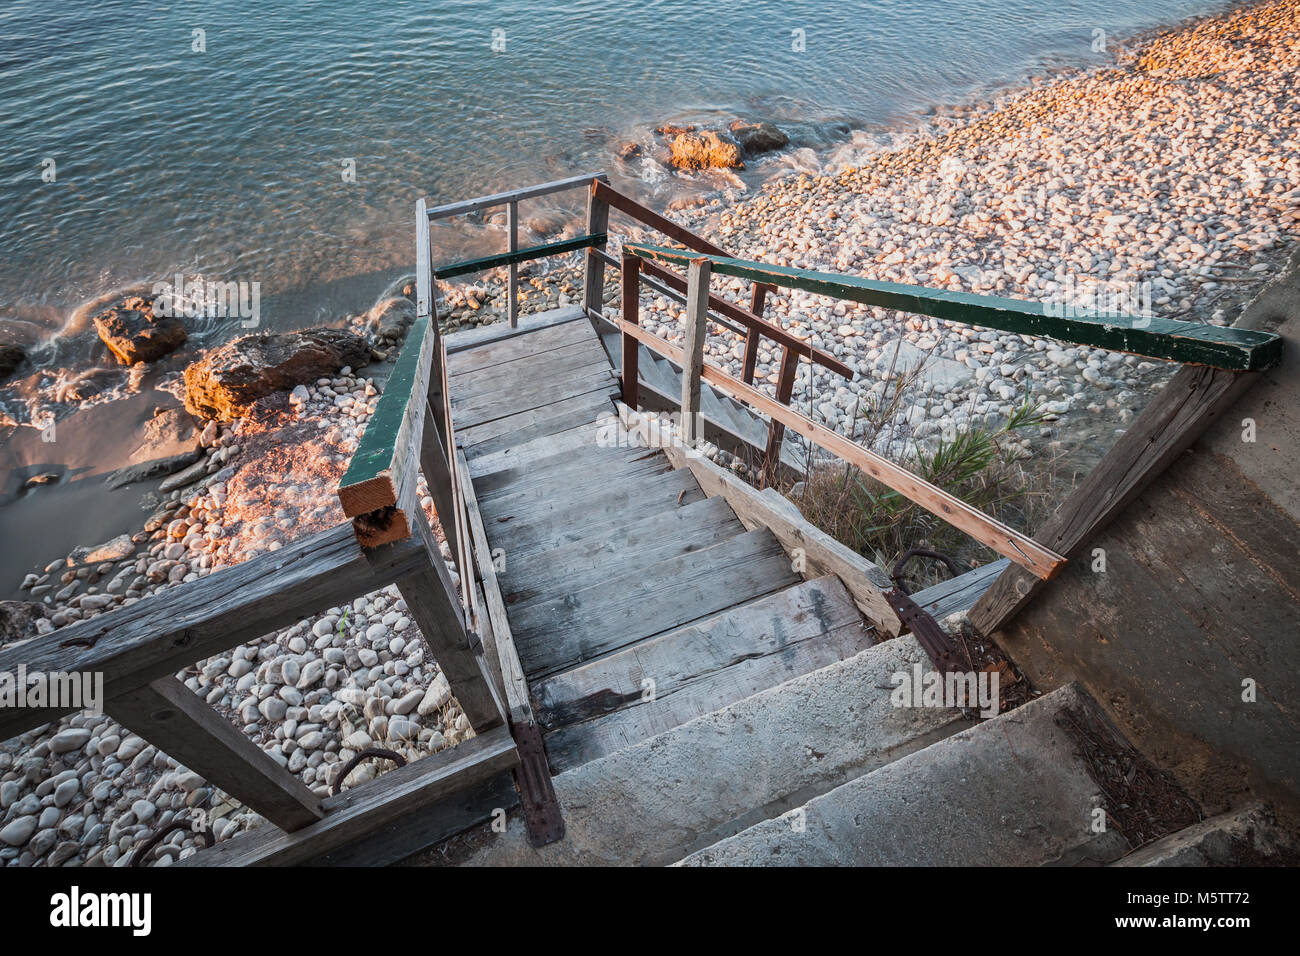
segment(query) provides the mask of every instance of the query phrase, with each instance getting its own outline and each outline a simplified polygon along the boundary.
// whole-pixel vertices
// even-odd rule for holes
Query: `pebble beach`
[[[1049,75],[988,102],[928,118],[925,128],[887,149],[854,142],[825,156],[823,173],[788,176],[751,193],[723,184],[716,197],[671,210],[672,217],[741,257],[890,281],[1093,308],[1117,295],[1162,317],[1226,324],[1286,255],[1300,221],[1300,2],[1266,2],[1127,42],[1111,68]],[[161,487],[140,530],[31,570],[23,590],[48,611],[34,626],[39,635],[172,588],[343,521],[334,490],[378,399],[383,378],[346,368],[268,399],[238,423],[206,422],[199,435],[202,457]],[[839,431],[862,438],[859,408],[879,398],[906,370],[921,367],[894,429],[873,438],[881,452],[902,460],[929,438],[1005,417],[1025,398],[1042,404],[1050,424],[1026,439],[1025,452],[1068,446],[1099,455],[1173,369],[1131,356],[860,307],[797,293],[770,297],[766,314],[858,371],[853,382],[802,364],[793,404]],[[181,679],[317,793],[326,793],[339,767],[361,749],[380,745],[416,760],[473,734],[393,587],[358,599],[182,671]],[[124,865],[151,833],[201,808],[220,842],[265,821],[106,716],[81,713],[0,744],[0,861],[7,865]],[[449,330],[499,319],[504,294],[500,275],[441,289]],[[527,276],[526,313],[565,304],[581,295],[573,272]],[[648,296],[642,324],[680,341],[682,313],[674,304]],[[175,864],[203,845],[196,834],[179,830],[152,851],[152,865]],[[710,334],[709,360],[739,375],[742,345],[732,335]],[[781,356],[760,349],[757,380],[774,387]],[[347,778],[353,785],[388,769],[372,760]],[[605,301],[618,304],[611,276]]]

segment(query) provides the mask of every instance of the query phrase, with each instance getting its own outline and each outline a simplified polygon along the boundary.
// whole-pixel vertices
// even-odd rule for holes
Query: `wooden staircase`
[[[448,355],[449,396],[489,544],[498,560],[497,579],[553,772],[562,772],[662,732],[699,715],[860,651],[873,643],[871,628],[838,578],[820,575],[806,581],[771,529],[746,527],[723,496],[708,497],[689,468],[677,468],[663,450],[636,444],[615,415],[612,369],[591,322],[576,319]]]

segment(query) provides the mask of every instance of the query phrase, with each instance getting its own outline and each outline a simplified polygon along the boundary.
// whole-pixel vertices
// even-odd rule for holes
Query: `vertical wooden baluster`
[[[746,384],[753,384],[761,337],[761,333],[755,328],[750,327],[746,332],[742,372],[742,381]]]
[[[682,418],[681,432],[683,440],[690,446],[702,438],[700,426],[701,378],[708,319],[709,282],[711,275],[711,265],[707,259],[695,259],[689,264],[687,290],[687,308],[685,338],[683,345],[685,365],[683,369],[681,410]]]
[[[770,423],[768,441],[764,456],[763,472],[761,482],[763,488],[775,482],[778,472],[781,446],[785,429],[783,424],[774,420]],[[784,405],[789,405],[794,387],[799,355],[787,346],[783,348],[781,368],[778,381],[776,399]]]
[[[639,324],[639,288],[641,259],[624,251],[621,266],[622,318],[633,324]],[[621,336],[622,395],[624,403],[632,410],[637,410],[639,397],[638,390],[639,374],[638,359],[640,346],[636,339],[624,332]]]
[[[583,305],[589,317],[603,315],[604,291],[604,274],[605,262],[596,253],[596,249],[588,249],[586,255],[586,264]],[[586,229],[589,236],[608,232],[609,206],[604,200],[596,198],[596,182],[606,179],[603,175],[593,180],[588,198],[587,221]]]
[[[516,328],[518,324],[518,263],[511,263],[508,267],[508,283],[507,287],[508,307],[508,320],[510,328]],[[509,239],[509,252],[513,253],[518,251],[518,203],[513,201],[508,204],[507,216]]]

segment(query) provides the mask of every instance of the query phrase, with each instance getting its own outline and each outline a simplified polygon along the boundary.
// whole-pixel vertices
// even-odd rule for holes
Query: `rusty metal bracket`
[[[373,758],[385,759],[395,763],[398,768],[405,766],[407,761],[403,756],[393,751],[381,748],[368,748],[359,752],[344,765],[336,774],[331,786],[331,794],[336,796],[341,792],[344,780],[356,767],[366,760]]]
[[[519,752],[520,764],[514,772],[515,782],[520,794],[529,842],[534,847],[541,847],[562,839],[565,834],[565,826],[553,784],[540,730],[534,722],[513,724],[511,730]]]
[[[957,573],[956,565],[948,556],[939,552],[916,548],[905,552],[895,564],[891,577],[897,586],[883,593],[886,599],[899,618],[904,628],[911,632],[926,652],[936,669],[942,673],[964,670],[966,665],[959,659],[956,645],[935,619],[911,598],[902,574],[903,567],[912,557],[921,556],[943,561],[955,577]]]
[[[215,843],[214,831],[210,825],[201,830],[194,830],[192,824],[186,819],[174,820],[166,826],[155,831],[144,844],[140,845],[133,853],[128,866],[132,868],[143,866],[148,854],[172,833],[178,830],[193,831],[203,838],[206,847],[211,848]]]

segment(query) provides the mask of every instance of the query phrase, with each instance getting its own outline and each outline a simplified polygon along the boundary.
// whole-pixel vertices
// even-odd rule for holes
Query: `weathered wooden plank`
[[[584,310],[602,312],[604,292],[604,260],[599,254],[605,242],[588,247],[585,259],[583,301]],[[596,188],[606,180],[602,177],[593,181],[587,200],[587,210],[586,229],[588,235],[604,235],[608,232],[609,205],[594,194]]]
[[[520,482],[501,487],[494,493],[482,492],[479,499],[486,512],[517,515],[526,512],[533,505],[554,498],[580,499],[604,486],[650,478],[673,471],[672,465],[663,454],[653,450],[639,449],[640,454],[617,455],[612,449],[596,449],[597,454],[585,454],[544,472],[540,469]]]
[[[432,497],[437,517],[457,565],[461,565],[458,517],[453,489],[453,478],[439,431],[430,425],[424,429],[421,441],[420,464]],[[426,410],[430,423],[436,420],[432,408],[426,401]]]
[[[1000,559],[915,593],[912,599],[923,609],[938,621],[957,612],[969,610],[1011,564],[1008,559]]]
[[[1255,381],[1257,373],[1233,373],[1199,366],[1181,368],[1150,402],[1097,465],[1037,533],[1036,538],[1067,557],[1073,557],[1183,451]],[[1041,590],[1041,583],[1009,567],[969,612],[972,625],[989,635],[1002,627]]]
[[[704,499],[671,511],[656,513],[630,522],[607,535],[582,539],[540,552],[526,552],[507,562],[499,580],[508,603],[512,608],[548,598],[556,592],[573,590],[582,584],[647,568],[673,557],[712,546],[746,531],[723,498]]]
[[[603,426],[599,421],[586,423],[551,435],[545,435],[508,446],[497,452],[476,457],[470,464],[470,470],[476,481],[483,477],[489,478],[498,474],[508,474],[516,477],[525,473],[535,464],[567,456],[595,446]]]
[[[497,579],[492,548],[488,539],[468,468],[462,458],[459,471],[473,551],[482,576],[484,595],[491,624],[499,668],[505,691],[505,702],[511,721],[528,723],[533,720],[528,685],[516,650],[503,596]]]
[[[320,610],[388,585],[424,558],[418,549],[404,541],[363,554],[350,525],[345,524],[138,602],[58,630],[16,647],[0,649],[0,671],[16,674],[20,663],[30,672],[103,673],[105,697],[115,697],[172,674],[187,665],[292,624]],[[0,708],[0,740],[5,740],[71,712],[71,708]]]
[[[497,364],[536,354],[582,341],[596,341],[596,336],[592,328],[581,308],[574,306],[550,311],[542,316],[553,316],[554,320],[538,326],[529,326],[538,316],[528,315],[523,317],[519,328],[513,329],[501,323],[454,332],[446,337],[449,358],[448,373],[451,379]],[[482,338],[490,333],[492,337]]]
[[[404,481],[415,481],[414,470],[407,474],[398,466],[408,458],[410,449],[420,446],[435,338],[430,332],[430,321],[427,317],[414,322],[387,384],[338,488],[338,497],[346,516],[353,517],[384,508],[395,507],[402,494]]]
[[[416,312],[417,318],[431,315],[434,298],[431,269],[431,252],[426,202],[423,197],[417,200],[416,213]]]
[[[1052,306],[1026,301],[879,281],[713,255],[709,258],[714,271],[722,274],[886,308],[1018,334],[1030,335],[1163,360],[1199,364],[1236,371],[1267,369],[1282,360],[1282,341],[1277,335],[1267,332],[1148,317],[1085,315],[1052,315]],[[639,256],[684,265],[698,257],[680,250],[628,242],[623,247]]]
[[[509,554],[520,553],[533,548],[554,546],[556,533],[581,535],[586,529],[606,521],[669,509],[674,504],[702,498],[698,482],[688,471],[674,470],[641,481],[604,484],[581,499],[553,495],[541,501],[527,501],[515,509],[508,503],[486,501],[480,502],[490,540],[500,536]]]
[[[768,484],[776,479],[781,460],[781,449],[784,433],[784,425],[777,419],[773,419],[769,424],[768,440],[764,452],[762,473],[764,484]],[[789,406],[791,400],[797,371],[798,356],[787,347],[783,352],[782,361],[776,389],[776,401],[783,405]]]
[[[511,611],[511,621],[520,657],[530,678],[540,677],[591,659],[599,655],[786,586],[798,580],[779,542],[765,529],[745,533],[714,546],[663,561],[656,565]]]
[[[607,362],[602,361],[583,370],[576,370],[566,377],[521,385],[515,390],[504,389],[494,393],[467,400],[464,404],[454,404],[454,413],[458,428],[466,431],[480,425],[550,406],[560,401],[595,392],[608,395],[618,380]]]
[[[738,476],[701,456],[687,455],[681,447],[674,446],[669,434],[665,451],[678,467],[690,470],[707,495],[723,497],[747,528],[767,528],[780,540],[789,554],[803,562],[805,577],[837,576],[849,591],[862,614],[887,638],[900,634],[901,622],[883,595],[892,585],[886,574],[873,563],[811,524],[795,506],[773,489],[758,491]],[[639,427],[627,408],[619,407],[629,427],[634,430]]]
[[[631,255],[623,255],[620,266],[621,284],[621,312],[623,319],[635,325],[639,325],[640,306],[639,297],[641,260]],[[623,334],[620,338],[620,364],[619,369],[622,385],[622,401],[635,410],[639,405],[638,387],[639,383],[639,343],[629,336]]]
[[[464,275],[475,273],[530,260],[547,257],[605,244],[608,237],[603,233],[585,235],[549,243],[540,244],[511,252],[501,253],[469,260],[465,260],[435,267],[434,273],[436,280],[445,280]]]
[[[863,471],[999,553],[1028,568],[1037,576],[1048,579],[1058,573],[1065,559],[1026,536],[986,515],[945,491],[921,479],[887,459],[783,405],[752,386],[748,386],[706,362],[702,375],[704,379],[738,400],[751,406]],[[652,349],[679,364],[684,361],[681,350],[645,330],[614,318],[614,323]]]
[[[171,675],[109,700],[104,708],[116,720],[207,781],[225,791],[285,831],[294,831],[322,819],[321,799],[177,679]]]
[[[478,370],[472,373],[456,375],[450,381],[453,399],[460,402],[504,389],[515,388],[521,385],[540,385],[543,380],[600,365],[607,369],[611,368],[608,358],[598,340],[591,338],[559,348],[525,356]]]
[[[873,644],[870,633],[845,595],[849,620],[826,628],[805,607],[781,608],[788,616],[773,615],[767,620],[749,610],[783,600],[811,582],[768,596],[707,621],[652,638],[610,656],[540,682],[535,688],[541,722],[555,728],[545,736],[552,769],[557,774],[662,733],[690,720],[817,669],[850,657]],[[841,610],[825,593],[816,595],[827,617],[841,617]]]
[[[517,751],[508,729],[504,725],[478,735],[457,745],[396,769],[363,784],[323,800],[324,819],[289,834],[265,827],[220,843],[183,861],[180,865],[203,866],[299,865],[344,846],[454,793],[476,786],[514,767],[518,762]]]
[[[475,477],[475,488],[481,502],[533,488],[542,488],[558,482],[563,487],[570,478],[592,473],[616,475],[623,472],[638,471],[656,456],[664,460],[658,450],[632,446],[604,447],[597,443],[597,431],[589,431],[584,442],[543,457],[535,458],[525,465],[516,465]]]
[[[426,214],[430,221],[460,215],[464,215],[513,202],[518,202],[572,189],[586,188],[595,180],[606,180],[608,175],[603,173],[584,174],[494,194],[489,194],[440,206],[429,208]]]
[[[612,412],[611,399],[615,393],[612,387],[608,392],[604,390],[590,392],[568,398],[553,404],[483,424],[461,432],[462,446],[471,462],[477,456],[494,452],[537,438],[562,432],[578,426],[592,423]]]
[[[682,437],[686,445],[693,446],[702,438],[700,423],[701,375],[704,363],[703,354],[707,330],[707,311],[711,271],[706,259],[694,259],[689,265],[686,324],[683,345],[681,409]]]

